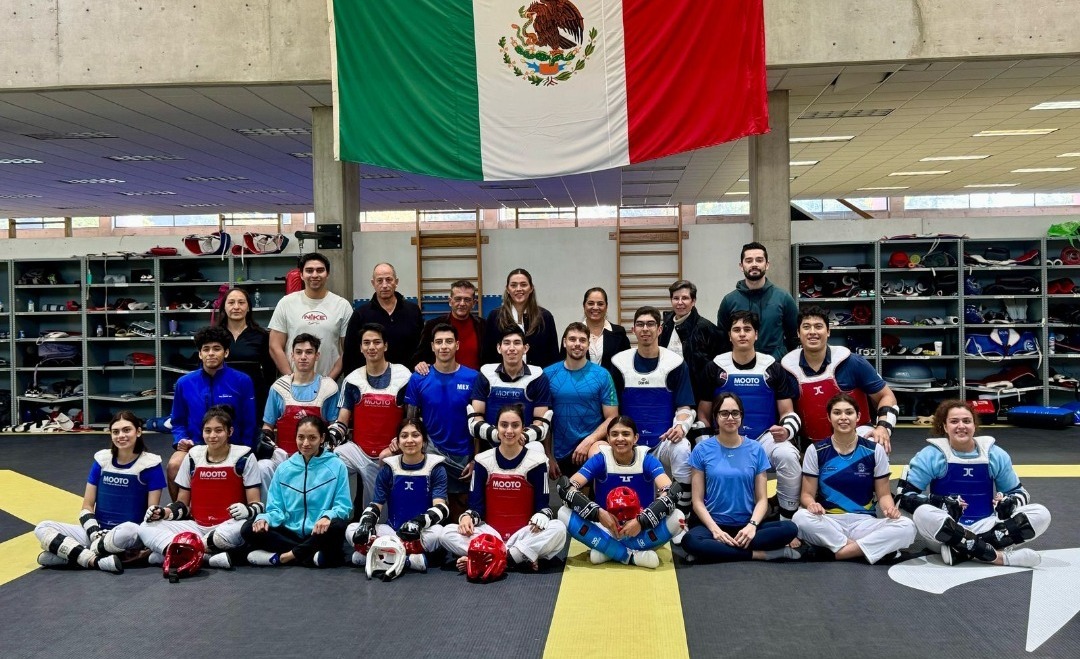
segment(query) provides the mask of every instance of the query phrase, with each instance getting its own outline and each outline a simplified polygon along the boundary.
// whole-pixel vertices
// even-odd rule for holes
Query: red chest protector
[[[321,407],[313,405],[306,405],[295,404],[286,406],[283,414],[276,423],[277,438],[276,442],[278,447],[286,451],[290,456],[297,452],[296,435],[299,421],[308,416],[314,416],[321,417]]]
[[[510,470],[499,466],[496,454],[498,448],[493,448],[478,454],[474,460],[488,471],[488,476],[485,485],[485,521],[499,532],[504,540],[528,524],[531,517],[536,511],[535,490],[527,475],[533,469],[546,464],[546,458],[531,451],[525,451],[525,455],[519,464]]]
[[[489,473],[485,488],[486,522],[498,531],[504,540],[526,525],[534,512],[534,488],[523,474]]]
[[[190,476],[191,510],[192,518],[200,525],[206,527],[215,526],[231,519],[227,509],[230,504],[247,501],[242,475],[247,455],[234,455],[239,448],[245,454],[251,450],[246,447],[233,447],[230,456],[222,463],[208,464],[205,460],[205,451],[201,452],[198,456],[188,456],[193,463]]]
[[[367,457],[376,458],[388,447],[404,414],[404,409],[398,405],[398,394],[407,384],[411,375],[408,369],[398,364],[389,364],[391,375],[389,386],[384,389],[375,389],[368,381],[365,368],[356,369],[344,382],[356,386],[360,392],[359,400],[352,409],[353,440]]]
[[[852,354],[848,348],[840,346],[830,346],[831,361],[819,375],[806,375],[799,363],[802,354],[801,350],[795,350],[785,355],[781,362],[785,369],[795,377],[800,387],[800,395],[794,406],[802,421],[802,432],[815,443],[831,436],[833,432],[826,410],[826,404],[834,396],[842,391],[835,377],[836,367]],[[858,425],[868,425],[870,421],[869,405],[866,394],[860,390],[843,391],[855,399],[859,413]]]

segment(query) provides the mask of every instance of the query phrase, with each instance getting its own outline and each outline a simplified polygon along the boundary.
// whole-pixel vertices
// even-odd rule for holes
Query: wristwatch
[[[758,522],[755,521],[751,519],[748,523],[751,525],[755,526],[753,527],[757,527],[759,526]]]

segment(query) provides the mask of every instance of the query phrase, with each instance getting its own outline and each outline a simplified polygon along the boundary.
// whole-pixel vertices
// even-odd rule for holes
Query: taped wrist
[[[676,503],[682,488],[679,482],[675,482],[667,489],[662,491],[649,506],[640,512],[637,519],[643,529],[652,529],[658,527],[664,519],[676,509]]]
[[[246,504],[247,509],[249,512],[249,518],[253,518],[259,514],[265,512],[265,505],[262,501]]]
[[[170,510],[172,515],[171,519],[174,521],[186,519],[190,513],[187,505],[181,502],[173,502],[164,507]]]
[[[474,526],[478,526],[482,524],[482,519],[479,513],[473,510],[469,509],[460,515],[458,519],[459,523],[462,517],[469,516]]]
[[[88,537],[92,538],[102,530],[92,511],[85,509],[81,511],[79,519],[81,525]]]
[[[899,411],[897,407],[893,406],[883,406],[878,408],[878,420],[875,426],[885,428],[890,437],[896,425]]]
[[[791,440],[797,437],[801,429],[801,419],[796,413],[792,412],[784,415],[779,419],[778,424],[787,431],[787,439]]]
[[[682,428],[684,436],[689,433],[691,427],[696,417],[696,411],[688,408],[680,408],[676,413],[673,419],[673,426],[678,426]]]
[[[442,503],[436,503],[421,515],[423,528],[426,529],[436,524],[440,523],[448,516],[449,512],[447,505]]]

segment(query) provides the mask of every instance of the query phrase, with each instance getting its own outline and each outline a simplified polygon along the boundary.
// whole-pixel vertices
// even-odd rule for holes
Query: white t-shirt
[[[353,309],[351,304],[340,296],[329,291],[323,299],[313,299],[307,296],[303,290],[284,296],[278,303],[269,324],[269,329],[286,334],[285,354],[290,356],[292,342],[295,336],[302,333],[308,333],[320,339],[321,343],[319,359],[316,366],[316,372],[327,377],[333,365],[341,354],[339,347],[339,339],[345,336]]]

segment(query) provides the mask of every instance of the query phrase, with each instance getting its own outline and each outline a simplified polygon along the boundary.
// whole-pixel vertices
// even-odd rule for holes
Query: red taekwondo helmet
[[[467,555],[467,576],[469,580],[485,582],[497,580],[505,573],[507,566],[507,551],[506,546],[502,539],[495,535],[485,533],[477,536],[469,544]]]
[[[168,578],[171,583],[178,583],[181,576],[192,576],[199,571],[206,551],[206,546],[202,536],[194,532],[188,531],[177,534],[165,550],[163,568],[163,576]]]

